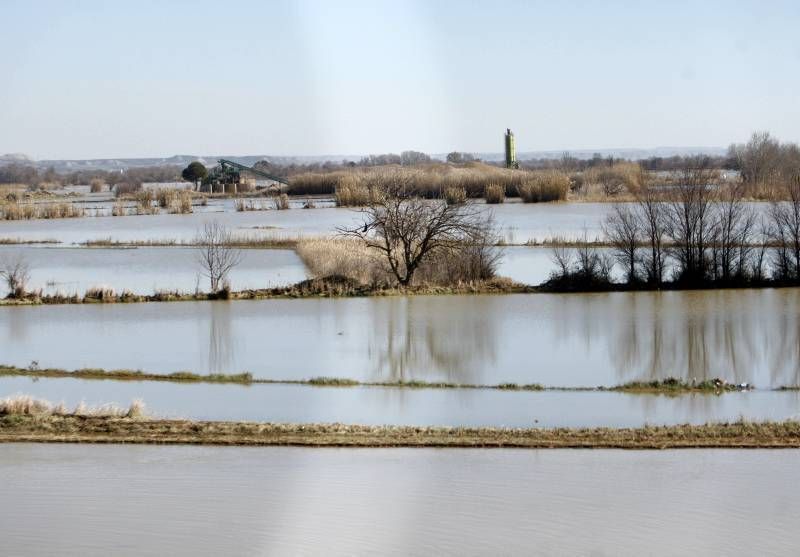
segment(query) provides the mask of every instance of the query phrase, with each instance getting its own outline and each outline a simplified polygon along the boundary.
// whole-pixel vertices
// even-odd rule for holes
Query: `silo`
[[[516,155],[515,138],[513,133],[508,127],[505,136],[505,162],[507,168],[517,168],[519,167],[518,163],[516,159]]]

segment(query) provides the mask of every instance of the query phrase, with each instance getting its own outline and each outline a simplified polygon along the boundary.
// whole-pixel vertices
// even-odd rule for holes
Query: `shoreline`
[[[204,292],[192,293],[177,291],[164,291],[151,294],[137,294],[129,291],[104,293],[96,296],[75,294],[69,295],[43,295],[29,294],[22,298],[0,298],[0,308],[5,307],[60,305],[154,303],[161,302],[191,302],[282,299],[353,298],[420,296],[543,294],[601,294],[608,293],[685,292],[724,290],[754,290],[796,288],[800,285],[788,282],[767,280],[752,284],[730,283],[702,283],[694,285],[675,283],[664,283],[657,287],[641,283],[632,285],[619,283],[580,285],[572,284],[557,285],[549,281],[535,286],[515,282],[503,277],[480,282],[466,283],[448,286],[378,287],[358,283],[344,277],[333,276],[306,280],[288,286],[215,293]]]
[[[185,383],[231,384],[244,386],[263,385],[296,385],[325,388],[371,388],[482,390],[543,392],[617,392],[631,394],[650,394],[674,396],[685,394],[697,394],[718,395],[730,392],[747,392],[758,390],[750,384],[733,384],[717,378],[700,382],[687,382],[674,378],[649,381],[635,381],[612,386],[547,386],[536,383],[526,384],[509,383],[491,384],[478,384],[420,381],[360,381],[348,378],[318,376],[306,379],[274,379],[254,378],[251,373],[245,372],[234,374],[211,374],[205,375],[184,371],[169,373],[157,373],[123,369],[111,370],[92,368],[69,370],[53,368],[21,368],[16,366],[0,365],[0,377],[61,378],[120,381],[143,381]],[[785,385],[767,391],[786,392],[800,390],[798,386]]]
[[[241,422],[218,422],[65,415],[65,416],[0,415],[0,443],[23,442],[51,443],[154,444],[241,446],[364,447],[516,448],[538,449],[589,448],[643,450],[652,449],[724,448],[753,449],[800,448],[800,422],[771,422],[755,423],[743,422],[699,425],[647,426],[639,428],[529,429],[384,426],[368,426],[333,424],[284,424]]]

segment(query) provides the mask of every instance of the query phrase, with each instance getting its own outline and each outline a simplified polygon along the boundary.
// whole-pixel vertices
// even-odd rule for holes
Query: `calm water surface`
[[[88,240],[111,239],[119,241],[164,240],[191,241],[206,222],[217,221],[241,235],[290,237],[327,235],[335,233],[337,227],[355,225],[363,219],[358,211],[344,208],[322,208],[307,210],[237,212],[232,209],[233,200],[224,200],[187,215],[171,215],[167,214],[117,217],[102,217],[25,221],[0,221],[0,238],[18,238],[28,240],[54,239],[66,243],[80,243]],[[590,240],[600,236],[602,222],[611,209],[611,204],[588,203],[536,204],[508,203],[491,208],[504,241],[511,243],[521,243],[555,237],[578,239],[585,233]],[[102,213],[109,203],[96,202]]]
[[[432,555],[562,554],[573,555],[795,555],[800,538],[796,522],[800,507],[800,484],[795,479],[800,460],[800,451],[722,450],[650,451],[365,449],[237,448],[20,445],[0,447],[0,533],[4,555],[350,555],[355,554]]]
[[[0,310],[0,363],[25,366],[35,359],[40,365],[72,369],[86,367],[141,369],[156,372],[188,370],[200,373],[249,371],[259,378],[304,379],[321,376],[345,377],[366,381],[420,380],[478,384],[537,383],[549,386],[609,386],[631,381],[675,377],[701,380],[719,377],[735,383],[749,382],[760,388],[800,384],[800,289],[784,289],[575,295],[426,296],[373,298],[26,307],[7,307]]]
[[[208,279],[202,276],[202,268],[198,260],[199,252],[196,248],[171,247],[167,248],[140,247],[136,248],[80,248],[25,246],[0,246],[0,260],[21,256],[29,264],[31,273],[30,290],[42,289],[44,293],[84,294],[89,287],[108,286],[119,292],[126,290],[139,294],[151,294],[158,290],[193,292],[198,286],[202,292],[209,289]],[[232,287],[238,290],[289,285],[306,279],[305,266],[293,250],[261,249],[241,249],[242,261],[229,274]],[[8,294],[5,285],[0,285],[0,297]]]
[[[182,384],[154,382],[91,381],[68,379],[33,379],[20,377],[0,377],[0,398],[17,394],[26,394],[75,408],[81,401],[93,407],[109,403],[126,407],[135,399],[144,400],[149,414],[157,417],[231,421],[252,421],[290,423],[339,423],[375,425],[549,427],[638,427],[647,424],[656,425],[737,421],[741,416],[754,421],[800,419],[800,393],[765,391],[727,393],[720,396],[699,394],[678,396],[637,395],[609,392],[520,392],[492,390],[410,389],[369,387],[361,388],[327,388],[293,385],[236,385]]]

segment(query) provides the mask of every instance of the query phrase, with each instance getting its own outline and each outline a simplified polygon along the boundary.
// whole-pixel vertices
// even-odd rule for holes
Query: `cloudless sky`
[[[561,1],[265,1],[74,1],[0,0],[0,153],[21,152],[40,159],[232,154],[305,155],[378,153],[414,149],[430,152],[501,151],[504,128],[515,129],[519,151],[666,146],[721,146],[746,140],[753,130],[768,130],[783,140],[800,141],[800,1]]]

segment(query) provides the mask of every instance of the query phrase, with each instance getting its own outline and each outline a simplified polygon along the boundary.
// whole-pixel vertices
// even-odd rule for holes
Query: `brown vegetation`
[[[702,425],[646,426],[638,428],[530,429],[446,427],[370,426],[334,424],[285,424],[146,419],[138,417],[116,417],[114,412],[91,415],[48,412],[45,406],[45,411],[28,414],[0,412],[0,442],[142,443],[216,445],[251,445],[373,447],[589,448],[647,449],[708,448],[800,448],[800,421],[752,423],[744,421]]]

